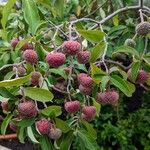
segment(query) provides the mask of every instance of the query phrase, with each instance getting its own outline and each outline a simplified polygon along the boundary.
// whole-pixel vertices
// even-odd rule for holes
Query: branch
[[[143,0],[139,0],[139,5],[142,9],[144,5],[144,4]]]
[[[68,92],[64,91],[61,90],[54,86],[52,86],[52,89],[56,91],[64,94],[68,94]]]
[[[17,138],[17,134],[8,134],[6,135],[0,135],[0,140],[7,139],[16,139]]]

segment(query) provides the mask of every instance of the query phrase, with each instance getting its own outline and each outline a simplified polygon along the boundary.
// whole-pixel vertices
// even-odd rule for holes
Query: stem
[[[140,12],[140,16],[141,22],[144,22],[143,13],[142,14],[142,9],[140,9],[139,12]]]
[[[137,36],[137,33],[133,36],[132,40],[135,40]]]
[[[144,5],[144,4],[143,0],[139,0],[139,5],[142,9]]]
[[[0,135],[0,140],[3,140],[6,139],[4,140],[8,139],[6,140],[11,139],[16,139],[17,138],[17,134],[9,134],[5,135]]]
[[[142,59],[145,54],[147,50],[148,42],[148,38],[146,36],[145,41],[145,46],[143,52],[142,57]]]
[[[69,40],[72,40],[72,27],[73,23],[71,22],[69,26]]]

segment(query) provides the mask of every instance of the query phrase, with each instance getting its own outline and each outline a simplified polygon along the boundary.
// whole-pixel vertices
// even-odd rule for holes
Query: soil
[[[12,150],[38,150],[34,145],[28,142],[26,142],[23,144],[21,143],[17,140],[1,140],[0,143],[0,145],[4,146],[11,149]]]

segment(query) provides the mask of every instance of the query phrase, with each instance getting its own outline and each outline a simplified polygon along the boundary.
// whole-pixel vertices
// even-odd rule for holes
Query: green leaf
[[[98,44],[91,50],[91,55],[90,62],[94,62],[103,55],[104,50],[106,45],[104,42],[102,42]]]
[[[118,15],[117,15],[112,18],[114,26],[118,26],[119,24],[119,22]]]
[[[70,130],[71,130],[68,124],[64,121],[60,119],[56,118],[55,119],[56,127],[60,128],[62,131],[62,132],[66,133]]]
[[[139,59],[139,54],[134,48],[127,46],[121,46],[117,48],[117,50],[112,54],[121,53],[126,53],[137,56]]]
[[[139,61],[134,63],[133,63],[131,67],[131,79],[134,83],[137,77],[138,71],[140,67],[140,62]]]
[[[67,79],[67,76],[64,70],[64,68],[59,68],[55,69],[49,69],[49,72],[60,75],[61,76],[65,79]]]
[[[20,127],[18,133],[17,131],[17,136],[19,140],[21,143],[26,143],[24,141],[26,136],[25,133],[25,128],[24,127]]]
[[[101,108],[101,104],[97,103],[97,102],[93,97],[93,106],[97,107],[96,108],[96,115],[99,117],[100,112]]]
[[[69,132],[63,136],[62,142],[61,142],[60,146],[60,150],[70,150],[70,147],[73,141],[74,137],[74,136],[72,131]]]
[[[103,91],[105,91],[108,81],[109,83],[110,77],[108,76],[103,76],[101,82],[101,87]]]
[[[4,120],[1,125],[1,134],[5,135],[7,127],[10,121],[13,116],[13,114],[7,114],[6,118]]]
[[[50,140],[47,136],[42,136],[40,139],[40,145],[42,150],[54,150],[54,149]]]
[[[27,76],[17,78],[9,80],[4,80],[0,82],[0,87],[8,87],[15,86],[19,86],[29,81],[31,75],[27,75]]]
[[[56,0],[55,3],[55,9],[57,13],[57,15],[61,18],[63,18],[64,14],[64,7],[65,9],[64,4],[64,0]]]
[[[82,124],[85,126],[87,131],[88,131],[89,135],[91,135],[93,138],[94,139],[96,140],[97,138],[97,133],[95,129],[94,129],[92,124],[91,124],[86,121],[82,120]]]
[[[98,43],[103,40],[103,38],[105,35],[105,33],[100,31],[101,30],[78,30],[81,35],[86,39],[91,42],[93,42]]]
[[[32,130],[31,126],[29,127],[27,127],[27,132],[28,136],[31,140],[31,141],[35,143],[39,143],[36,139]]]
[[[45,89],[37,88],[29,87],[24,89],[25,95],[34,100],[44,102],[48,102],[52,100],[54,96],[53,95],[51,92]]]
[[[121,90],[119,91],[122,91],[126,96],[131,97],[133,92],[128,84],[128,82],[123,79],[119,76],[117,75],[112,75],[110,81],[111,79],[111,83],[115,86]]]
[[[6,88],[2,87],[0,87],[0,93],[3,97],[8,98],[13,98],[14,100],[15,96],[10,93]]]
[[[6,24],[8,19],[8,17],[11,12],[11,10],[14,5],[16,1],[17,0],[9,0],[3,9],[2,13],[2,17],[1,21],[3,29],[5,29]]]
[[[25,21],[26,21],[29,26],[30,32],[34,35],[36,32],[38,28],[40,23],[41,23],[40,21],[40,17],[38,13],[38,7],[36,5],[35,1],[31,0],[23,0],[22,3],[22,8],[24,16]]]
[[[56,106],[52,105],[54,106],[50,106],[46,108],[41,111],[42,114],[49,117],[52,116],[53,118],[53,116],[57,117],[57,116],[61,115],[62,111],[61,112],[61,107],[60,106]]]
[[[23,119],[20,121],[18,121],[17,126],[20,126],[24,128],[30,126],[35,122],[35,118],[32,118],[28,119]]]

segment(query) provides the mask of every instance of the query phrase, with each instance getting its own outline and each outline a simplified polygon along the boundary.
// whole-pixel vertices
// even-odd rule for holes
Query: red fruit
[[[117,105],[119,97],[119,96],[118,92],[117,92],[113,90],[111,91],[112,90],[109,91],[101,92],[97,94],[96,98],[97,102],[104,104],[108,104]]]
[[[29,43],[25,43],[22,47],[23,52],[24,51],[28,49],[33,49],[33,46]]]
[[[32,72],[31,76],[31,80],[30,80],[32,85],[37,86],[39,85],[40,80],[41,76],[42,76],[40,72],[35,72],[37,71],[33,72]]]
[[[56,140],[60,138],[62,134],[62,131],[60,129],[56,128],[51,128],[49,132],[49,137],[54,140]]]
[[[89,116],[82,113],[82,116],[81,117],[88,122],[92,121],[94,118],[94,117]]]
[[[34,102],[30,101],[24,101],[26,102],[22,102],[18,104],[18,111],[21,118],[29,118],[36,117],[37,113],[38,113],[37,108]]]
[[[77,77],[79,84],[81,82],[84,77],[88,77],[88,75],[84,73],[80,73],[80,75],[79,73]]]
[[[18,68],[18,73],[21,77],[22,76],[25,74],[26,74],[26,69],[24,67],[20,66]]]
[[[92,91],[92,89],[93,88],[89,87],[82,86],[80,83],[79,88],[80,92],[85,95],[90,95]]]
[[[4,101],[6,102],[1,102],[1,106],[3,110],[4,111],[9,111],[9,106],[8,101]]]
[[[143,84],[148,80],[149,74],[145,71],[141,69],[141,70],[138,71],[137,77],[135,83],[142,84]],[[129,69],[128,72],[128,77],[132,82],[131,75],[131,69]]]
[[[70,113],[74,113],[78,111],[80,108],[80,102],[76,100],[77,101],[70,101],[65,103],[65,110]]]
[[[77,59],[80,64],[84,64],[88,63],[89,60],[91,55],[89,51],[80,51],[79,53],[78,51],[77,58]]]
[[[96,107],[94,106],[84,106],[82,110],[82,112],[86,117],[87,118],[94,118],[96,114]]]
[[[58,67],[64,64],[66,59],[65,55],[64,54],[59,52],[54,52],[56,53],[50,53],[46,56],[46,60],[50,67]]]
[[[26,50],[23,52],[23,59],[27,62],[32,64],[36,64],[38,60],[38,56],[36,52],[34,50],[30,49]]]
[[[17,126],[12,122],[9,123],[9,127],[12,131],[16,132],[17,128]]]
[[[63,49],[65,53],[71,55],[75,55],[81,50],[81,46],[79,42],[75,41],[65,41],[62,46]]]
[[[80,80],[81,78],[80,83],[81,85],[86,87],[90,87],[88,88],[92,87],[93,83],[93,81],[91,77],[89,76],[85,77],[81,77]]]
[[[15,48],[19,41],[16,37],[15,39],[12,39],[11,41],[11,45],[14,49]]]
[[[45,118],[42,119],[36,122],[36,127],[40,134],[45,135],[43,134],[48,134],[51,127],[51,123],[49,122],[50,121]]]

